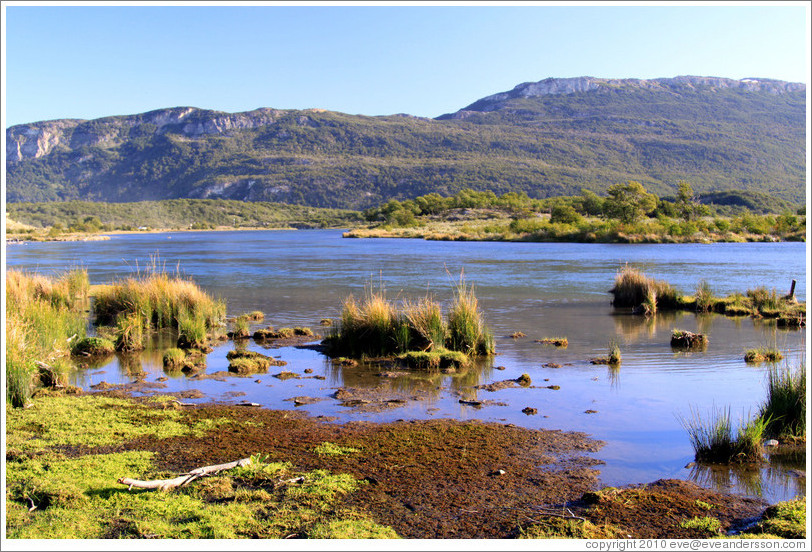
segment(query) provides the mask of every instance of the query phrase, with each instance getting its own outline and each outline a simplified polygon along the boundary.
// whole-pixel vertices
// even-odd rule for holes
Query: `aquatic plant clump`
[[[703,349],[707,347],[709,341],[707,336],[703,334],[690,332],[690,331],[674,329],[672,332],[670,343],[671,347],[675,348],[694,349]]]
[[[747,422],[742,422],[735,436],[729,409],[713,409],[705,419],[697,412],[692,410],[690,419],[680,418],[680,422],[688,433],[697,461],[710,463],[757,462],[763,458],[762,442],[766,428],[766,423],[761,417]]]
[[[448,316],[448,349],[462,351],[471,355],[481,355],[485,356],[493,354],[495,350],[493,336],[485,326],[473,286],[469,286],[463,281],[458,284],[455,294],[454,302]]]
[[[680,296],[674,287],[666,282],[652,279],[636,269],[627,265],[616,275],[614,287],[609,291],[614,295],[613,305],[620,308],[626,307],[639,308],[644,302],[653,300],[653,309],[673,308],[680,303]]]
[[[156,329],[165,328],[178,328],[180,319],[184,317],[190,317],[202,320],[207,330],[217,326],[225,315],[225,305],[220,301],[215,300],[197,286],[194,282],[162,273],[153,273],[124,280],[100,289],[96,295],[93,311],[97,325],[114,325],[119,318],[137,314],[142,317],[146,326]]]
[[[756,348],[746,351],[744,358],[745,362],[751,363],[768,362],[776,362],[781,360],[784,356],[778,350],[765,347],[760,348]]]
[[[351,296],[345,300],[340,320],[333,325],[331,333],[323,342],[330,356],[344,356],[353,358],[370,357],[389,357],[414,351],[421,352],[441,351],[445,349],[472,356],[493,354],[494,349],[493,338],[484,323],[473,289],[463,285],[458,287],[454,302],[448,315],[444,317],[440,305],[428,296],[416,301],[405,301],[399,306],[390,301],[383,291],[368,290],[364,299],[360,302]]]
[[[805,439],[806,409],[806,380],[805,365],[802,364],[795,369],[774,367],[770,369],[768,377],[767,398],[760,411],[760,416],[767,420],[767,430],[770,434],[780,438]]]
[[[26,405],[35,388],[41,381],[38,362],[53,366],[56,360],[69,354],[72,343],[85,337],[86,323],[83,311],[88,290],[87,272],[82,270],[68,272],[55,278],[9,270],[6,275],[6,322],[5,326],[6,346],[6,398],[13,406],[20,407]]]

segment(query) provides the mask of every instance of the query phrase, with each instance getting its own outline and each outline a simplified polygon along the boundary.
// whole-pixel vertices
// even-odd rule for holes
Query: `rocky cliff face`
[[[281,111],[267,108],[262,108],[252,111],[233,114],[187,107],[178,107],[158,110],[137,115],[109,117],[90,121],[70,119],[40,122],[10,127],[7,131],[7,161],[14,162],[39,158],[61,149],[66,151],[88,147],[115,148],[133,137],[160,134],[170,131],[192,138],[213,134],[223,134],[233,130],[248,129],[273,124]]]
[[[701,88],[710,89],[737,89],[756,92],[765,92],[776,95],[806,89],[805,84],[764,79],[750,78],[738,80],[715,77],[681,76],[668,78],[646,80],[638,79],[605,79],[584,76],[572,78],[550,78],[540,81],[520,84],[510,91],[499,93],[483,98],[454,114],[444,115],[439,118],[463,118],[471,111],[481,112],[494,111],[502,108],[508,100],[596,91],[601,92],[619,88],[638,89],[676,93],[683,93]]]

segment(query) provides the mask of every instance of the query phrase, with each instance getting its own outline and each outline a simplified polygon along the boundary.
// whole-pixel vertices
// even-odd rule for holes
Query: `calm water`
[[[209,400],[232,402],[248,400],[276,409],[297,408],[346,420],[386,421],[404,418],[450,417],[512,423],[526,427],[583,431],[608,443],[595,456],[604,461],[600,480],[607,485],[646,482],[665,477],[691,479],[709,486],[779,500],[804,492],[804,482],[791,471],[805,465],[792,460],[749,472],[685,468],[694,455],[677,417],[689,415],[691,408],[704,413],[713,407],[729,406],[735,418],[755,413],[765,394],[766,365],[748,365],[742,360],[745,349],[762,346],[778,347],[793,366],[805,358],[806,334],[746,318],[734,319],[714,315],[666,314],[649,320],[612,311],[608,290],[618,269],[627,263],[688,293],[704,278],[718,296],[766,284],[786,294],[793,278],[797,280],[796,296],[805,301],[806,285],[805,243],[650,245],[557,244],[342,239],[339,231],[204,232],[112,236],[111,241],[14,245],[7,248],[7,266],[53,274],[72,267],[86,267],[92,283],[105,283],[141,270],[155,259],[170,272],[178,269],[207,291],[226,300],[230,316],[260,309],[267,319],[256,327],[310,326],[317,330],[321,318],[337,318],[343,297],[363,294],[366,285],[384,286],[391,298],[433,295],[441,302],[447,302],[461,273],[475,287],[487,321],[497,338],[497,357],[475,370],[459,376],[410,376],[384,380],[372,368],[340,368],[312,350],[289,347],[268,351],[251,341],[247,347],[287,360],[286,370],[325,377],[282,380],[273,377],[280,369],[248,378],[197,381],[171,376],[164,391],[201,390]],[[76,372],[76,384],[123,383],[146,371],[148,382],[163,375],[159,350]],[[428,397],[378,414],[362,413],[339,405],[332,395],[338,387],[373,387],[383,385],[402,393]],[[705,352],[675,353],[668,344],[674,327],[709,334],[710,344]],[[488,391],[474,389],[475,385],[517,377],[528,372],[537,388]],[[588,363],[590,358],[606,354],[610,339],[620,343],[624,361],[617,371]],[[228,369],[225,355],[234,345],[226,342],[209,355],[207,373]],[[570,346],[561,350],[533,342],[547,336],[568,336]],[[486,400],[498,403],[477,408],[460,404],[460,398]],[[323,400],[295,408],[289,399],[300,395]],[[520,411],[527,406],[538,408],[538,415],[525,415]],[[507,336],[519,330],[527,336],[516,340]],[[558,384],[559,390],[540,388]]]

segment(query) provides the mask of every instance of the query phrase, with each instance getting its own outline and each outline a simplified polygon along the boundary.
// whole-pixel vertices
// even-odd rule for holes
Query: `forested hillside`
[[[82,200],[120,202],[184,198],[217,198],[357,209],[373,207],[389,199],[407,199],[431,193],[449,196],[463,189],[524,192],[532,198],[579,194],[583,187],[602,194],[611,185],[634,179],[659,196],[675,195],[678,181],[689,181],[698,194],[738,190],[763,193],[797,205],[805,198],[805,85],[775,81],[683,77],[645,81],[583,78],[553,79],[516,86],[514,90],[482,99],[458,112],[434,120],[403,115],[371,117],[316,110],[305,111],[264,109],[234,114],[189,108],[176,108],[89,121],[63,120],[20,125],[7,129],[7,202]]]

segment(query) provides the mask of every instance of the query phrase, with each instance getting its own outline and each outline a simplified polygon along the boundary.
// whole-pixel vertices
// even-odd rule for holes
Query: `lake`
[[[258,376],[195,380],[182,376],[169,377],[162,392],[201,391],[206,397],[194,401],[255,402],[272,409],[298,409],[343,420],[383,421],[447,417],[511,423],[525,427],[582,431],[607,443],[595,456],[606,463],[600,467],[602,485],[645,483],[661,478],[689,479],[714,488],[761,496],[772,502],[804,493],[805,481],[793,470],[804,469],[805,461],[783,461],[748,471],[687,467],[694,455],[679,417],[728,405],[735,420],[756,413],[764,398],[769,364],[748,365],[742,360],[746,348],[776,346],[787,358],[780,364],[794,366],[805,360],[806,332],[776,328],[776,324],[752,319],[670,312],[649,319],[613,310],[609,291],[617,271],[627,263],[690,294],[705,279],[718,296],[763,285],[787,294],[792,279],[797,280],[796,296],[806,300],[806,248],[804,243],[687,244],[648,245],[469,242],[448,242],[396,239],[346,240],[335,230],[184,232],[112,235],[110,241],[33,243],[7,246],[7,267],[52,274],[76,267],[86,268],[92,284],[110,282],[137,272],[154,263],[187,276],[211,294],[226,299],[229,317],[260,309],[266,318],[254,327],[308,326],[321,333],[320,319],[339,317],[342,300],[350,294],[363,295],[366,287],[384,287],[390,298],[418,298],[428,293],[447,304],[461,275],[474,286],[487,322],[496,337],[497,356],[460,375],[406,375],[382,378],[378,367],[341,367],[310,348],[290,347],[267,350],[251,339],[248,348],[281,358],[301,378],[285,380],[273,377],[280,368]],[[163,376],[160,348],[77,371],[73,383],[88,388],[103,381],[112,384],[130,382],[140,371],[149,382]],[[343,406],[332,396],[340,386],[361,389],[380,388],[404,398],[377,412]],[[706,333],[711,341],[704,352],[676,352],[669,345],[673,328]],[[533,386],[491,392],[474,386],[517,377],[525,372],[532,378]],[[623,361],[618,370],[591,364],[589,359],[606,354],[611,340],[620,344]],[[207,373],[228,369],[225,354],[235,346],[226,341],[209,354]],[[534,342],[548,336],[567,336],[570,346],[561,349]],[[296,407],[290,399],[307,396],[318,402]],[[484,401],[479,407],[460,403],[460,399]],[[537,415],[523,414],[524,407],[536,408]],[[526,337],[511,339],[513,332],[523,332]]]

